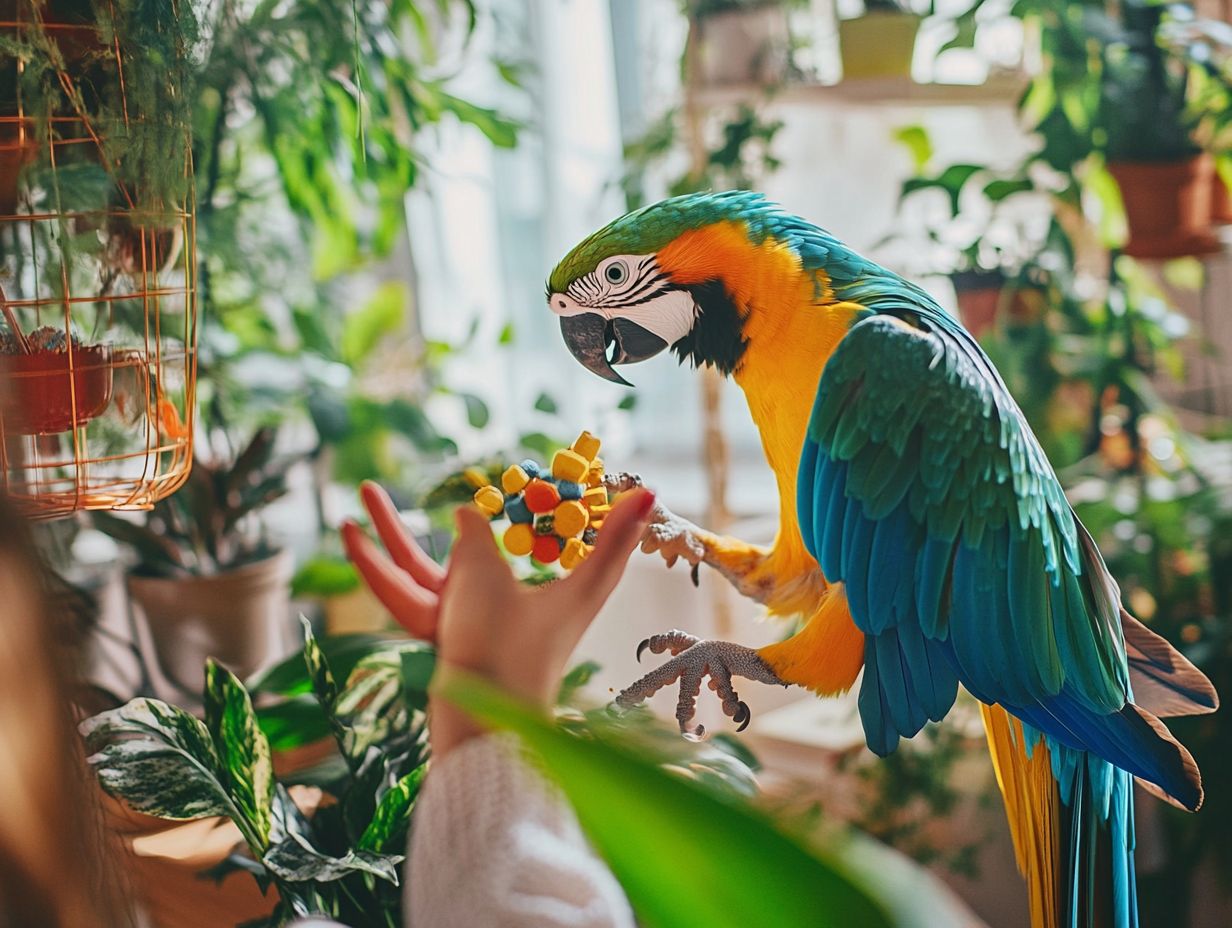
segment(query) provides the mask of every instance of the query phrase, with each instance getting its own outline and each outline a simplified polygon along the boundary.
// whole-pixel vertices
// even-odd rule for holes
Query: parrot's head
[[[565,343],[575,358],[591,371],[610,381],[629,384],[612,366],[641,362],[669,348],[684,362],[714,366],[727,375],[738,369],[749,341],[747,326],[760,293],[802,280],[801,259],[789,233],[797,220],[758,194],[742,191],[685,195],[655,203],[617,219],[580,242],[553,270],[547,284],[548,307],[559,317]]]

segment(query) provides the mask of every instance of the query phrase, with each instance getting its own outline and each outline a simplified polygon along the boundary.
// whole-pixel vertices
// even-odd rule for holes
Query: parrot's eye
[[[617,285],[622,284],[628,280],[629,276],[628,265],[623,261],[615,261],[607,266],[603,273],[605,278],[610,284]]]

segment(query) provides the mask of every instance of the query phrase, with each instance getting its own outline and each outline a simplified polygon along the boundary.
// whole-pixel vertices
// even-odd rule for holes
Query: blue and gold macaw
[[[858,704],[869,748],[882,756],[949,711],[961,683],[979,702],[1036,926],[1136,925],[1132,782],[1187,810],[1202,805],[1201,776],[1189,752],[1171,736],[1159,717],[1212,712],[1218,699],[1205,675],[1127,612],[1096,546],[1068,504],[1052,468],[1001,377],[974,339],[922,289],[855,253],[829,233],[750,192],[734,191],[672,198],[621,217],[577,245],[550,274],[547,297],[571,353],[598,376],[625,383],[612,366],[637,362],[670,348],[682,362],[715,367],[742,387],[780,491],[780,529],[770,549],[715,535],[661,510],[643,547],[711,566],[775,614],[805,616],[803,627],[786,640],[756,650],[670,631],[639,646],[673,657],[617,697],[626,707],[679,680],[678,722],[687,730],[704,676],[741,728],[750,714],[732,686],[733,675],[835,695],[853,686],[863,668]]]

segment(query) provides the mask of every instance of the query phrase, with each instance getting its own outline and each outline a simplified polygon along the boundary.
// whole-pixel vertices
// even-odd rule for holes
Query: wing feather
[[[1050,465],[996,371],[975,342],[944,313],[920,299],[883,300],[841,340],[823,371],[801,465],[799,499],[805,541],[830,582],[843,582],[852,618],[866,636],[866,671],[859,702],[870,747],[882,754],[949,709],[959,680],[984,703],[997,704],[1070,751],[1053,752],[1066,763],[1073,752],[1088,751],[1154,784],[1187,808],[1200,802],[1201,786],[1191,759],[1152,714],[1132,705],[1131,675],[1151,682],[1150,696],[1166,706],[1205,707],[1213,698],[1204,677],[1163,644],[1126,625],[1132,641],[1127,650],[1118,590],[1092,541],[1070,508]],[[1092,765],[1083,782],[1108,798],[1115,782],[1105,765]]]

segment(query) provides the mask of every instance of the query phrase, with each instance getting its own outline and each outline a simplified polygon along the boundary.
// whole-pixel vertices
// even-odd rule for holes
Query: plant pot
[[[1220,174],[1216,173],[1212,180],[1211,191],[1211,222],[1215,225],[1225,225],[1232,224],[1232,191],[1230,191],[1227,183]]]
[[[916,38],[922,18],[914,14],[893,12],[871,12],[857,18],[839,21],[839,40],[843,79],[897,78],[910,79]]]
[[[1129,240],[1124,248],[1125,253],[1139,258],[1171,258],[1212,253],[1219,249],[1219,243],[1211,229],[1212,186],[1214,175],[1211,159],[1205,155],[1198,155],[1184,161],[1153,163],[1109,162],[1108,169],[1116,180],[1121,192],[1129,228]]]
[[[112,350],[110,346],[77,347],[71,353],[72,369],[69,351],[36,351],[32,353],[0,356],[0,422],[6,431],[26,435],[57,434],[84,425],[104,411],[111,401],[113,384]]]
[[[1000,271],[970,270],[949,274],[955,292],[960,321],[971,334],[977,338],[995,326],[1003,288],[1005,284],[1005,275]]]
[[[262,561],[215,575],[172,578],[128,577],[129,596],[144,612],[160,667],[174,684],[192,694],[202,691],[204,661],[211,656],[243,679],[286,655],[291,649],[288,642],[290,583],[294,567],[292,553],[284,550]]]
[[[698,74],[702,83],[713,86],[740,84],[779,84],[787,78],[790,55],[790,34],[785,10],[777,3],[759,7],[711,14],[700,19],[700,41]]]

